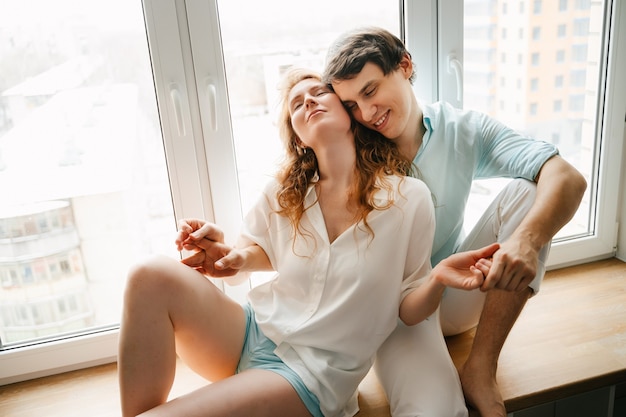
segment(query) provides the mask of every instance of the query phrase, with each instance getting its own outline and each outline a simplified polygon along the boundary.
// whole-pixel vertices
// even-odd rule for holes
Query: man
[[[431,189],[436,207],[436,229],[431,261],[434,265],[454,253],[480,247],[494,241],[500,242],[500,249],[494,254],[492,267],[480,290],[464,294],[449,290],[442,299],[440,320],[445,335],[457,334],[477,326],[473,345],[469,356],[459,375],[466,401],[486,417],[507,416],[503,401],[496,382],[497,362],[504,342],[527,300],[538,291],[543,276],[551,239],[575,214],[586,188],[586,182],[580,173],[558,155],[558,150],[552,145],[525,137],[483,114],[457,110],[446,104],[419,105],[412,89],[414,74],[411,57],[400,39],[380,28],[364,28],[342,35],[329,50],[324,77],[358,122],[396,142],[403,154],[414,161],[422,178]],[[378,352],[377,373],[387,393],[393,416],[442,415],[438,404],[432,410],[427,403],[433,401],[432,395],[417,395],[421,392],[432,392],[433,387],[445,388],[445,383],[438,385],[436,372],[423,372],[429,365],[419,352],[429,349],[419,327],[407,328],[400,325]],[[494,176],[516,178],[501,192],[468,236],[463,236],[463,215],[472,180]]]

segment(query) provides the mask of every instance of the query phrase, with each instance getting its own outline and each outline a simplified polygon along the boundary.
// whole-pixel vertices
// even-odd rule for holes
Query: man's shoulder
[[[440,101],[426,104],[419,103],[424,117],[430,119],[433,125],[445,126],[449,127],[461,122],[466,123],[472,122],[473,123],[480,122],[489,117],[487,115],[478,111],[469,109],[460,109],[444,101]]]
[[[459,109],[446,102],[436,102],[422,106],[424,117],[426,121],[425,123],[430,131],[431,138],[436,138],[436,142],[442,141],[451,145],[458,141],[466,142],[467,141],[472,142],[476,136],[480,136],[485,126],[489,126],[489,117],[482,113],[472,110]]]

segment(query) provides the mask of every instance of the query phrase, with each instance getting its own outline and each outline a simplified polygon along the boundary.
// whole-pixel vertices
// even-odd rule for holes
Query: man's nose
[[[373,118],[375,117],[377,110],[376,106],[374,105],[358,105],[361,110],[361,115],[363,119],[363,121],[368,122],[373,122]]]

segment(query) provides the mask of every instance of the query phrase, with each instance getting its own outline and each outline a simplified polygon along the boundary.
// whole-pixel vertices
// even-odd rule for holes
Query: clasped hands
[[[190,256],[182,259],[181,262],[205,275],[217,278],[222,278],[234,276],[239,272],[236,266],[237,254],[234,248],[225,244],[223,231],[215,224],[198,219],[184,219],[179,221],[177,237],[175,241],[178,251],[187,250],[193,252]]]

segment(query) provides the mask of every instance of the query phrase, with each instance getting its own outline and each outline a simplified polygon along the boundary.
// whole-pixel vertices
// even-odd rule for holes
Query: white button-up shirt
[[[353,416],[358,410],[356,394],[358,385],[371,366],[375,352],[396,326],[401,299],[415,288],[419,279],[427,276],[431,270],[430,257],[435,224],[433,203],[430,192],[423,182],[409,177],[402,179],[394,176],[387,179],[394,185],[391,193],[380,189],[375,196],[377,204],[384,206],[392,198],[395,204],[384,210],[375,210],[368,215],[368,222],[375,235],[368,234],[362,223],[351,226],[330,244],[314,187],[309,188],[305,201],[306,210],[301,223],[303,233],[293,238],[292,227],[288,219],[277,214],[276,182],[270,183],[257,203],[246,217],[243,234],[264,249],[277,273],[273,279],[251,290],[248,297],[262,331],[277,345],[275,353],[300,376],[311,392],[317,396],[324,416]]]

